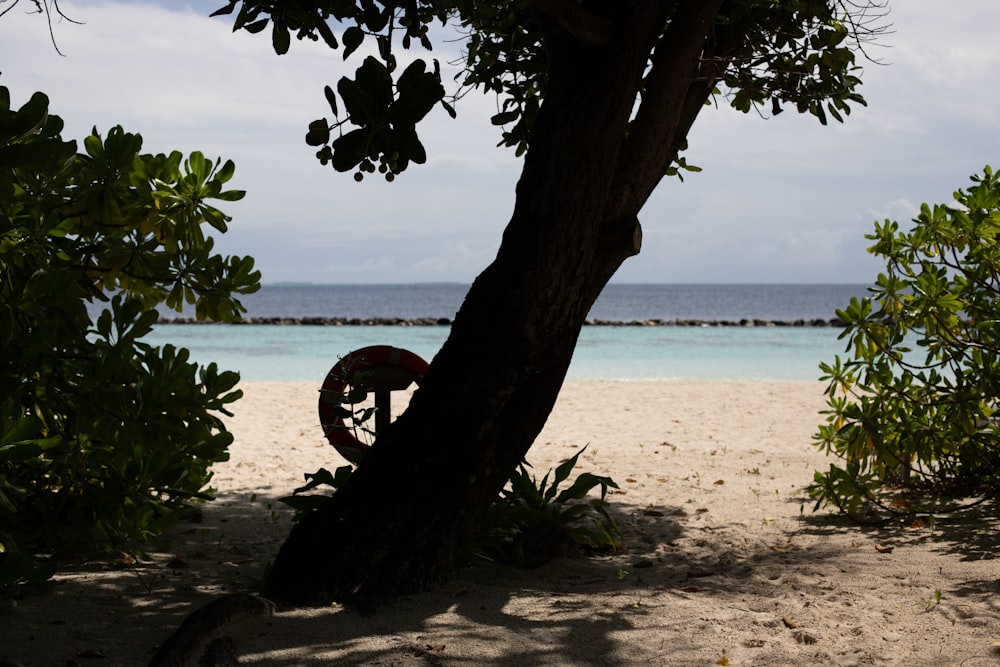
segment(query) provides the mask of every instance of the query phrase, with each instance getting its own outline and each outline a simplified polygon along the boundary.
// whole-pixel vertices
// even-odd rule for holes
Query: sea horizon
[[[605,287],[649,286],[680,287],[813,287],[867,287],[874,284],[838,281],[794,282],[778,281],[730,282],[708,282],[704,281],[682,282],[678,281],[664,282],[642,281],[611,281]],[[394,281],[381,282],[375,281],[345,282],[293,281],[272,281],[261,280],[261,288],[276,287],[376,287],[441,286],[458,286],[468,288],[472,286],[472,282],[443,280],[437,281],[408,281],[404,282]]]
[[[155,326],[149,342],[187,347],[199,363],[217,362],[220,368],[237,370],[245,380],[308,380],[319,382],[339,358],[360,347],[383,344],[408,349],[430,361],[451,331],[447,323],[436,326],[303,326],[302,318],[453,318],[469,287],[461,283],[268,285],[242,299],[248,309],[247,318],[285,318],[286,323],[248,325],[163,323]],[[568,374],[568,380],[816,380],[820,375],[818,365],[844,353],[844,342],[837,339],[841,328],[828,326],[588,326],[582,331]],[[615,321],[650,320],[753,320],[786,321],[834,318],[834,310],[846,307],[851,297],[866,293],[866,284],[656,284],[616,283],[607,286],[589,315],[591,319]],[[161,316],[174,317],[174,313],[160,310]]]
[[[602,292],[588,315],[588,319],[616,321],[645,320],[763,320],[786,321],[835,318],[835,310],[846,307],[852,297],[866,295],[869,285],[845,283],[610,283]],[[265,284],[258,292],[238,297],[247,309],[246,318],[397,318],[406,319],[427,318],[452,319],[467,295],[470,284],[455,282],[430,283],[283,283]],[[160,309],[161,317],[191,316],[190,310],[177,314]]]

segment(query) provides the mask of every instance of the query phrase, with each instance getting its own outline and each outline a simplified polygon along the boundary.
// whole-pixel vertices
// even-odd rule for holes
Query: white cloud
[[[103,130],[117,123],[143,134],[147,151],[198,150],[237,161],[235,186],[249,190],[246,200],[223,207],[235,216],[231,232],[218,241],[221,251],[255,255],[268,280],[371,281],[469,280],[491,260],[512,206],[519,164],[510,151],[494,148],[500,135],[488,122],[495,102],[479,95],[462,99],[457,122],[434,110],[422,135],[431,159],[388,185],[374,179],[361,184],[318,164],[303,139],[307,122],[329,113],[321,88],[357,67],[318,43],[294,43],[290,55],[275,57],[266,34],[231,33],[231,17],[207,18],[222,2],[153,3],[65,0],[59,4],[84,26],[61,22],[53,27],[63,58],[52,48],[44,20],[17,9],[0,20],[0,84],[10,87],[16,102],[41,89],[51,95],[53,111],[67,120],[67,136],[80,138],[94,125]],[[991,85],[1000,60],[993,33],[1000,16],[996,0],[967,0],[947,8],[929,0],[906,0],[893,5],[894,32],[882,39],[892,47],[871,51],[891,64],[865,64],[863,91],[870,107],[856,107],[845,125],[825,127],[790,110],[770,120],[707,108],[692,134],[688,160],[706,171],[665,181],[641,215],[645,233],[644,251],[624,265],[618,281],[866,281],[871,267],[863,237],[877,218],[910,219],[921,201],[943,202],[985,164],[1000,162],[1000,88]]]

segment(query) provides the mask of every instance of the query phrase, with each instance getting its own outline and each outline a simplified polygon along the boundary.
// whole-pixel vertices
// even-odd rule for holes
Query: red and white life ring
[[[407,350],[385,345],[377,345],[354,350],[339,360],[328,373],[320,391],[318,410],[321,423],[326,438],[341,455],[353,464],[358,465],[370,446],[358,440],[354,434],[354,429],[349,426],[338,412],[353,378],[361,371],[364,386],[371,391],[390,391],[406,389],[413,382],[419,386],[429,366],[426,361],[414,353]]]

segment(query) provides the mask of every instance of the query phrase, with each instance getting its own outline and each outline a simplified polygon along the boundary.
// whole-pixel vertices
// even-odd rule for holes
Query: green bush
[[[192,303],[199,318],[234,320],[244,310],[234,295],[258,290],[259,277],[250,258],[214,256],[203,222],[224,233],[229,218],[207,202],[238,200],[244,192],[222,189],[234,172],[233,162],[211,162],[199,154],[141,155],[142,138],[116,127],[104,139],[95,132],[84,140],[84,153],[78,155],[76,143],[61,139],[62,119],[48,113],[47,96],[37,92],[21,108],[12,108],[8,89],[0,86],[0,592],[27,582],[45,581],[57,561],[136,547],[160,536],[192,501],[209,498],[210,465],[226,459],[231,437],[216,413],[227,414],[225,406],[240,397],[237,374],[191,363],[188,351],[165,344],[161,350],[142,341],[158,317],[153,307],[164,302],[175,310]],[[105,304],[95,322],[88,313],[88,304]]]
[[[523,463],[512,475],[509,484],[489,509],[481,524],[473,552],[473,561],[508,564],[526,568],[537,567],[560,555],[571,555],[581,552],[615,552],[621,549],[621,531],[616,521],[609,515],[606,497],[609,488],[619,488],[612,478],[583,472],[567,488],[559,488],[569,477],[586,447],[551,470],[538,482]],[[594,488],[600,488],[600,497],[588,497]]]
[[[827,418],[815,437],[818,447],[841,458],[844,462],[816,475],[810,490],[819,507],[828,502],[853,515],[945,511],[959,506],[945,500],[963,498],[995,498],[1000,487],[1000,430],[996,417],[1000,396],[1000,181],[989,166],[972,179],[974,186],[956,192],[954,205],[923,206],[911,230],[903,232],[893,220],[875,225],[870,252],[886,260],[887,270],[879,275],[869,297],[854,300],[837,315],[847,323],[840,337],[848,341],[849,359],[821,364],[828,402]]]

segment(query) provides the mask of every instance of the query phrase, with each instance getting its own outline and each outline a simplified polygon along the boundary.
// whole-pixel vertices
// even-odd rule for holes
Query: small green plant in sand
[[[268,522],[275,525],[279,519],[279,515],[273,500],[265,500],[263,504],[263,509],[265,513],[265,517]],[[258,498],[257,493],[252,493],[249,499],[249,503],[252,507],[256,505]]]
[[[610,488],[619,488],[612,478],[583,472],[566,488],[559,488],[569,478],[586,446],[538,480],[528,470],[527,463],[519,466],[498,499],[486,512],[474,552],[475,560],[512,564],[518,567],[536,567],[557,556],[585,552],[614,552],[621,548],[621,529],[608,511],[607,493]],[[592,490],[600,488],[599,497],[588,497]]]
[[[933,596],[917,604],[924,607],[928,611],[932,610],[935,607],[940,605],[942,601],[942,591],[939,589],[935,589]]]
[[[353,465],[346,465],[336,468],[332,474],[327,468],[321,468],[313,473],[305,473],[305,484],[295,489],[292,495],[277,499],[295,510],[294,520],[299,520],[304,513],[315,510],[329,498],[329,493],[308,493],[320,487],[328,487],[335,491],[343,486],[354,470]]]

